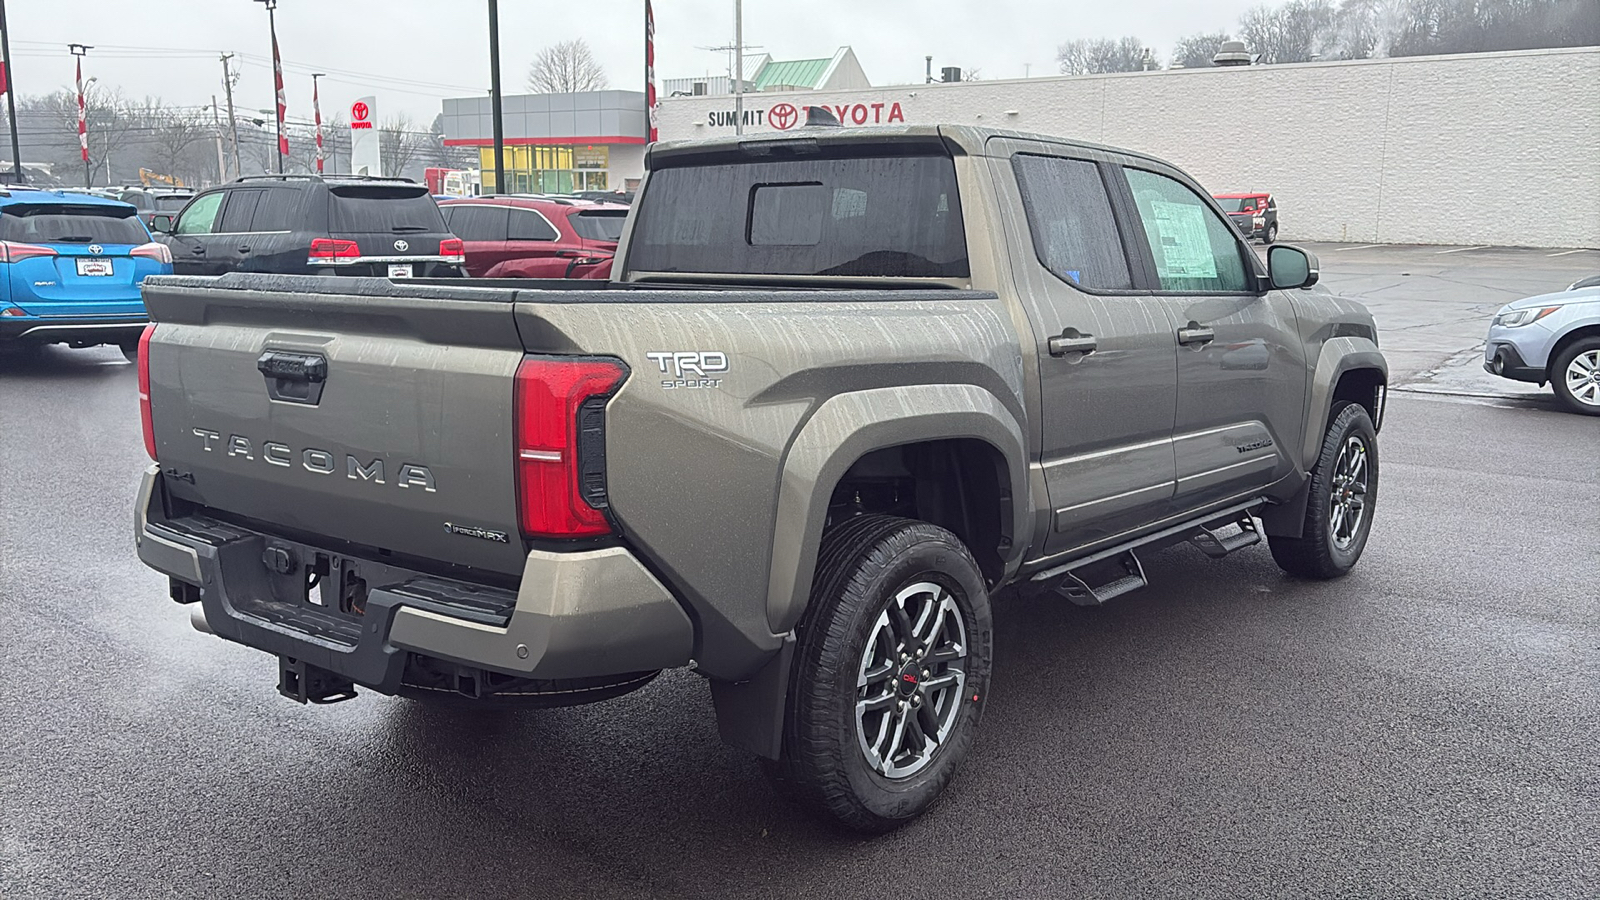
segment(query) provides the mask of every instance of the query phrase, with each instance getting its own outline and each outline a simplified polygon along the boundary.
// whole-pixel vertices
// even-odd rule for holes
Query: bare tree
[[[215,130],[212,122],[196,112],[168,109],[163,108],[158,100],[140,111],[140,126],[146,136],[146,155],[153,169],[162,174],[182,178],[189,183],[195,182],[198,174],[193,149],[203,141],[214,137]]]
[[[527,82],[528,90],[537,93],[565,93],[601,90],[608,86],[608,78],[585,40],[576,39],[558,43],[541,50],[530,67]]]
[[[1212,66],[1212,60],[1222,43],[1232,39],[1226,32],[1211,32],[1191,35],[1180,38],[1173,50],[1172,64],[1190,68],[1200,68]]]
[[[1246,12],[1240,22],[1240,37],[1257,57],[1257,63],[1266,64],[1305,62],[1318,57],[1326,47],[1333,45],[1336,13],[1331,0],[1292,0],[1280,7],[1258,6]]]
[[[379,127],[380,152],[383,171],[387,175],[400,177],[425,147],[424,135],[417,133],[409,116],[403,113],[384,120]]]
[[[1060,70],[1063,74],[1078,75],[1139,71],[1145,67],[1146,51],[1142,41],[1135,37],[1125,37],[1116,41],[1109,39],[1076,39],[1061,44],[1058,48],[1057,58]],[[1154,63],[1153,55],[1149,58]]]

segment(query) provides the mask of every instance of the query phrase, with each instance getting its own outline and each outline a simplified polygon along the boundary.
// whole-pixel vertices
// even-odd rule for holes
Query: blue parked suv
[[[148,317],[141,296],[141,282],[150,275],[173,273],[170,248],[154,241],[132,204],[81,194],[14,188],[0,192],[0,345],[64,343],[76,347],[116,343],[131,357]]]

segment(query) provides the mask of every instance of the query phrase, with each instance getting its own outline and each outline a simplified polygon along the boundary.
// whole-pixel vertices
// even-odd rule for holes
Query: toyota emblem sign
[[[404,240],[396,240],[393,245],[396,251],[403,253],[409,250],[409,243]]]
[[[352,104],[350,109],[351,117],[350,127],[354,130],[371,129],[375,126],[370,120],[371,110],[366,102],[358,100]]]

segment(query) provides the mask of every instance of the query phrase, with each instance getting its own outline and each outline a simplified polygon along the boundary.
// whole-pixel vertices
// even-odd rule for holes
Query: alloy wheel
[[[1584,405],[1600,407],[1600,350],[1589,350],[1574,357],[1569,363],[1564,374],[1567,391],[1573,398]]]
[[[1366,504],[1369,487],[1368,480],[1368,449],[1361,437],[1352,435],[1344,443],[1334,466],[1329,511],[1329,533],[1336,548],[1347,551],[1357,540],[1366,516]]]
[[[934,582],[918,582],[900,590],[875,622],[859,666],[855,722],[859,745],[870,766],[884,777],[895,779],[912,776],[927,766],[958,722],[966,680],[967,636],[963,614],[950,590]]]

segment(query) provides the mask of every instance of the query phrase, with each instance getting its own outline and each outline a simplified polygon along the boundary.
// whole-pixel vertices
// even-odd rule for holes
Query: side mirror
[[[174,216],[171,214],[157,214],[150,217],[150,229],[153,233],[170,234],[174,226]]]
[[[1294,245],[1274,244],[1268,249],[1268,271],[1272,288],[1284,290],[1309,287],[1317,283],[1319,276],[1319,264],[1315,255]]]

